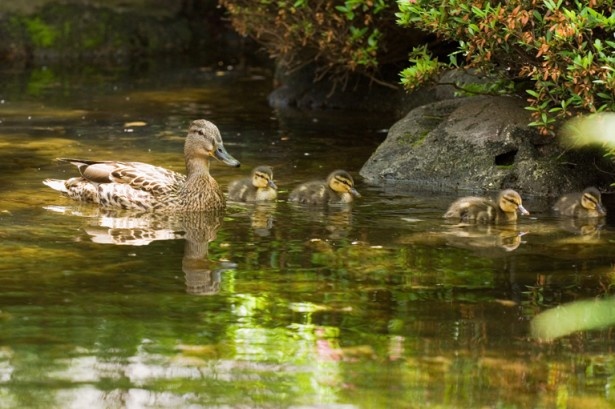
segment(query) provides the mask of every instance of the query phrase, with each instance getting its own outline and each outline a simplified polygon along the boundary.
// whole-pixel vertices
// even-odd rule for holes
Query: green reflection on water
[[[42,178],[72,176],[76,170],[53,162],[58,155],[102,159],[118,156],[183,170],[182,143],[188,121],[204,115],[219,125],[228,150],[245,164],[239,171],[212,164],[212,173],[223,186],[261,162],[273,165],[282,198],[300,181],[325,176],[333,163],[355,174],[381,138],[389,120],[340,113],[283,115],[269,111],[264,100],[269,82],[249,76],[209,75],[118,81],[118,76],[101,76],[95,88],[52,84],[41,88],[42,103],[12,92],[0,109],[0,357],[0,407],[303,407],[352,408],[463,407],[609,407],[614,403],[609,382],[615,372],[610,330],[577,333],[546,345],[529,339],[529,320],[539,312],[573,299],[611,295],[613,235],[609,224],[580,225],[552,218],[528,206],[537,219],[523,219],[517,227],[451,226],[443,223],[440,216],[452,198],[417,192],[392,192],[357,182],[363,198],[349,208],[306,210],[281,202],[264,206],[230,204],[222,219],[164,217],[107,212],[74,203],[43,187]],[[78,78],[77,85],[97,82]]]

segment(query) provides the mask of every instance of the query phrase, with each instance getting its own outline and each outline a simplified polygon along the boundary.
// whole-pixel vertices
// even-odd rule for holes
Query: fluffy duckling
[[[582,192],[573,193],[567,194],[559,198],[553,207],[553,210],[558,214],[562,216],[569,216],[577,218],[587,218],[602,217],[606,215],[606,211],[601,202],[601,193],[594,187],[588,187]]]
[[[352,202],[353,198],[361,196],[354,187],[354,181],[350,174],[343,170],[336,170],[329,174],[326,181],[313,181],[302,184],[295,188],[289,195],[289,201],[309,205],[319,205],[339,203],[348,203]]]
[[[274,201],[277,197],[277,187],[273,180],[273,171],[271,167],[267,166],[259,166],[253,169],[250,177],[237,180],[230,183],[228,189],[228,199],[233,201],[244,202]]]
[[[515,190],[507,189],[500,192],[497,197],[496,201],[485,197],[464,197],[457,200],[451,204],[444,217],[458,219],[463,222],[502,223],[517,221],[517,211],[524,215],[529,215],[529,213],[522,205],[522,200],[519,194]]]

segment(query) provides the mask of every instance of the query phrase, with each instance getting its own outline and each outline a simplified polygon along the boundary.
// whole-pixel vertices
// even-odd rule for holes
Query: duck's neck
[[[498,214],[499,213],[498,221],[509,222],[515,222],[517,219],[517,213],[515,212],[507,212],[503,211],[500,207]]]
[[[351,194],[346,192],[339,192],[334,190],[329,186],[327,186],[327,189],[329,198],[329,202],[334,203],[348,203],[352,202],[353,199]]]
[[[188,178],[197,177],[209,176],[209,160],[204,158],[192,157],[194,158],[186,158],[186,170]]]
[[[212,178],[209,172],[209,161],[201,158],[192,158],[186,160],[187,179],[183,187],[184,192],[201,192],[221,196],[218,185],[213,177]]]

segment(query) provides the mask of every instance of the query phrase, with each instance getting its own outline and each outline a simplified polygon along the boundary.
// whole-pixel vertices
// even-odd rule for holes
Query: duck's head
[[[273,169],[269,166],[259,166],[254,168],[252,172],[252,183],[254,187],[259,188],[265,188],[269,187],[273,189],[277,189],[277,187],[273,180]]]
[[[581,203],[582,207],[588,210],[594,210],[601,215],[606,215],[606,211],[602,204],[601,199],[601,193],[594,187],[589,187],[583,191],[581,199]]]
[[[498,199],[498,204],[501,210],[506,213],[516,213],[517,211],[523,215],[529,215],[530,213],[523,207],[522,202],[521,196],[515,191],[511,189],[507,189],[499,193]]]
[[[213,157],[221,161],[229,166],[236,167],[240,167],[240,162],[231,156],[224,147],[220,132],[216,125],[204,119],[192,121],[189,129],[185,144],[184,151],[187,160],[195,158],[207,159]]]
[[[361,196],[358,191],[354,187],[354,181],[350,174],[343,170],[336,170],[330,174],[327,178],[327,185],[334,191],[338,193],[349,193],[354,196],[359,197]]]

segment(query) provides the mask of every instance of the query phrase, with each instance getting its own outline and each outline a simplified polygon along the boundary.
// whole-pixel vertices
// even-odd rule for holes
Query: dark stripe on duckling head
[[[261,179],[265,182],[263,187],[270,187],[277,190],[277,187],[273,180],[273,172],[271,167],[267,166],[259,166],[253,170],[253,178]],[[255,182],[255,186],[257,185]],[[260,182],[258,185],[260,186]]]
[[[345,187],[342,191],[347,192],[351,194],[356,197],[360,197],[361,196],[358,191],[354,187],[354,181],[350,174],[342,170],[332,172],[328,178],[330,180],[329,184],[332,189],[336,191],[340,191],[340,190],[331,185],[334,185],[333,181],[338,183]]]
[[[582,207],[588,210],[593,210],[597,211],[601,215],[606,215],[606,210],[601,202],[601,194],[598,189],[593,187],[589,187],[583,191],[581,202]]]
[[[499,206],[503,211],[507,210],[502,208],[503,201],[511,204],[514,211],[518,211],[525,216],[531,214],[524,208],[522,204],[522,200],[519,194],[513,190],[509,189],[504,191],[500,195]]]
[[[585,193],[583,196],[586,201],[590,203],[591,206],[592,204],[592,208],[596,206],[598,203],[597,199],[591,194],[589,193]]]
[[[344,177],[336,176],[335,178],[338,182],[343,184],[350,188],[352,187],[352,182]]]

